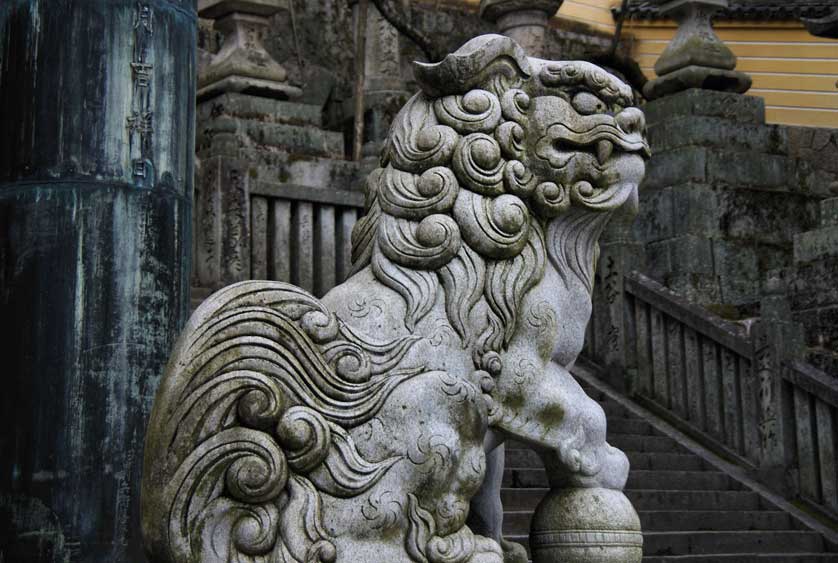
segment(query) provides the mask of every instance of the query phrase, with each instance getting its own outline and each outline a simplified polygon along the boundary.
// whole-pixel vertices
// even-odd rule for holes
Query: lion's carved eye
[[[605,103],[593,94],[586,92],[580,92],[573,97],[572,104],[575,110],[582,115],[589,115],[597,113],[603,113],[608,109]]]

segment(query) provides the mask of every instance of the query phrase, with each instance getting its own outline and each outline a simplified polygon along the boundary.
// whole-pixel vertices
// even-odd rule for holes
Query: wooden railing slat
[[[352,230],[356,222],[357,211],[352,208],[339,208],[337,212],[337,229],[336,233],[337,241],[337,278],[338,282],[344,281],[348,276],[351,269],[351,236]]]
[[[752,363],[745,358],[739,357],[738,373],[739,373],[740,390],[742,402],[743,445],[745,456],[754,461],[760,461],[761,445],[759,425],[759,403],[758,384],[756,376],[752,369]]]
[[[742,414],[739,389],[738,364],[736,356],[728,350],[723,348],[721,360],[723,391],[723,404],[725,423],[725,442],[731,447],[738,451],[742,452],[741,435],[742,424],[741,419]]]
[[[313,262],[314,256],[313,223],[313,207],[311,203],[298,202],[293,227],[294,243],[297,251],[295,268],[297,276],[296,281],[298,286],[310,292],[314,291],[314,273]]]
[[[671,317],[666,319],[667,356],[668,364],[667,369],[670,386],[670,402],[672,410],[683,418],[687,418],[687,409],[685,371],[683,352],[683,338],[682,331],[684,324]]]
[[[317,264],[316,287],[316,295],[321,296],[336,285],[336,251],[335,244],[336,240],[335,231],[335,208],[330,205],[320,205],[317,207],[316,236],[317,242],[315,259]]]
[[[261,280],[268,279],[268,199],[259,196],[251,198],[251,279]]]
[[[809,394],[801,388],[794,388],[794,409],[796,428],[796,436],[801,494],[816,502],[820,502],[819,466],[817,454],[815,434],[816,428],[813,423],[813,413]]]
[[[272,203],[271,237],[272,277],[276,281],[291,282],[291,202],[284,200],[274,199]]]
[[[651,340],[652,366],[654,393],[655,400],[661,405],[668,408],[670,406],[669,385],[667,370],[666,335],[665,320],[664,315],[657,309],[650,310],[651,326]]]
[[[694,329],[684,326],[684,359],[687,399],[687,412],[690,422],[698,428],[705,431],[706,425],[704,413],[705,409],[704,403],[705,395],[702,371],[702,360],[698,336]]]
[[[721,373],[720,371],[719,352],[720,346],[712,339],[701,337],[702,369],[704,375],[705,397],[705,417],[708,433],[722,440],[724,436],[724,427]]]
[[[652,379],[650,322],[648,305],[644,302],[640,300],[634,300],[634,309],[636,332],[636,350],[638,377],[638,393],[648,397],[652,396],[653,388]]]
[[[836,463],[834,407],[820,400],[815,399],[815,408],[818,442],[818,453],[822,502],[834,511],[838,511],[838,482],[836,472]]]

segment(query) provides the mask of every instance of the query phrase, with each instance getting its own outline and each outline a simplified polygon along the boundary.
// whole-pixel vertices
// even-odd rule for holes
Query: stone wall
[[[760,315],[759,304],[769,278],[781,278],[791,300],[794,319],[805,324],[809,346],[823,351],[819,365],[829,371],[830,350],[838,347],[835,331],[838,309],[834,286],[838,271],[833,257],[837,245],[824,203],[838,193],[838,134],[835,130],[765,124],[762,98],[700,90],[691,90],[646,104],[649,138],[654,152],[640,194],[640,213],[632,228],[632,240],[645,245],[646,273],[687,298],[728,319],[739,320]],[[828,249],[811,250],[813,244]]]
[[[811,138],[832,135],[831,131],[764,124],[764,103],[761,98],[700,90],[692,90],[646,104],[649,135],[654,154],[641,190],[640,214],[633,227],[634,239],[646,245],[649,274],[690,299],[732,319],[756,315],[763,282],[768,272],[793,264],[793,236],[818,226],[818,202],[832,194],[831,184],[838,176],[835,164],[826,162],[825,147],[812,142]]]

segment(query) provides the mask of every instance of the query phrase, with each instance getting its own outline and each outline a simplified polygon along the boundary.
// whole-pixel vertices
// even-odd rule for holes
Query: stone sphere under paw
[[[639,563],[642,558],[642,537],[639,517],[629,501],[621,491],[598,488],[584,489],[555,489],[548,493],[536,509],[531,528],[530,541],[533,563]]]

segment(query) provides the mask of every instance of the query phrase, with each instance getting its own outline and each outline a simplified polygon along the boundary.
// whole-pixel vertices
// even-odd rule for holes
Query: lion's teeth
[[[600,140],[597,144],[597,154],[598,160],[600,164],[604,164],[612,154],[614,149],[614,146],[612,142],[607,140]]]

